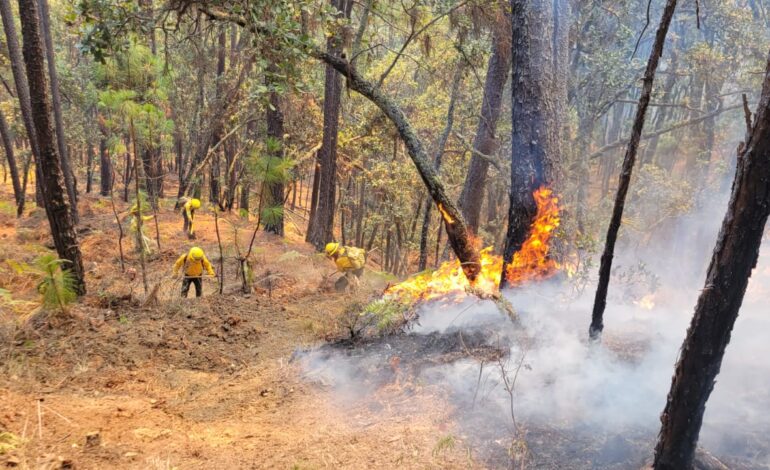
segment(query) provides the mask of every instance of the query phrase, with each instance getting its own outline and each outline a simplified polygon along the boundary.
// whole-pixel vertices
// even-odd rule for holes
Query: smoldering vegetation
[[[373,401],[380,390],[409,396],[426,387],[439,389],[456,420],[456,433],[482,463],[493,467],[638,469],[650,460],[677,355],[690,320],[727,200],[722,194],[666,229],[667,242],[646,244],[665,249],[651,249],[627,242],[617,258],[615,277],[629,279],[628,271],[644,271],[645,277],[612,285],[602,345],[589,344],[586,336],[593,297],[593,280],[580,293],[566,275],[504,293],[519,313],[520,324],[515,324],[491,302],[470,298],[458,303],[436,302],[420,306],[418,319],[403,334],[326,345],[300,355],[307,379],[325,385],[341,403]],[[732,468],[770,469],[770,414],[770,367],[767,334],[770,324],[765,304],[770,288],[770,254],[765,248],[756,268],[712,397],[708,402],[699,447]]]

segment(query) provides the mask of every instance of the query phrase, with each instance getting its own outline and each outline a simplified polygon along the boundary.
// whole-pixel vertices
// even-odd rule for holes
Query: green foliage
[[[274,225],[280,222],[283,217],[283,206],[274,206],[264,207],[261,212],[261,222],[265,225]]]
[[[45,308],[57,308],[62,312],[66,312],[66,306],[77,299],[76,288],[76,279],[74,273],[61,267],[69,261],[60,259],[53,255],[49,254],[38,257],[34,263],[34,267],[38,271],[40,278],[37,289],[41,296],[42,303]]]
[[[0,214],[2,214],[8,216],[15,216],[16,212],[16,208],[15,204],[9,201],[0,201]]]
[[[409,306],[395,299],[389,298],[380,298],[368,304],[360,315],[369,316],[376,319],[376,327],[381,332],[386,332],[391,330],[396,326],[403,324],[405,313],[410,310]]]
[[[0,433],[0,455],[3,455],[9,452],[18,448],[21,443],[21,439],[17,436],[10,432],[4,431]]]

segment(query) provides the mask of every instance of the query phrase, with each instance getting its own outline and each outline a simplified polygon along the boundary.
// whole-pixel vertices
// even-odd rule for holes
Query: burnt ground
[[[148,259],[149,286],[157,289],[154,301],[146,304],[136,258],[130,252],[131,240],[124,240],[128,272],[120,271],[114,220],[108,204],[85,195],[81,208],[86,216],[81,232],[90,293],[64,315],[43,315],[38,308],[34,276],[10,270],[7,260],[29,263],[49,245],[45,220],[38,211],[17,222],[11,214],[0,213],[0,287],[11,291],[13,301],[0,302],[0,463],[14,468],[118,468],[141,469],[202,468],[640,468],[649,454],[654,436],[631,428],[615,434],[597,435],[592,428],[518,419],[514,428],[508,409],[484,405],[496,389],[492,372],[501,365],[513,370],[519,358],[510,356],[511,345],[527,337],[491,321],[478,328],[461,327],[425,332],[418,325],[406,333],[354,342],[342,341],[347,307],[378,296],[387,281],[372,274],[356,295],[331,293],[325,276],[334,269],[302,242],[300,218],[289,223],[285,239],[259,233],[256,245],[255,292],[246,298],[239,293],[232,241],[251,236],[236,217],[220,219],[220,231],[225,241],[225,295],[214,295],[217,283],[206,280],[204,299],[178,299],[178,285],[168,277],[172,261],[190,246],[179,234],[180,222],[169,206],[162,210],[160,221],[162,250]],[[199,215],[198,241],[218,268],[218,249],[212,217]],[[473,376],[466,388],[447,386],[445,367],[466,367]],[[624,341],[616,350],[619,357],[631,362],[646,345]],[[732,468],[760,468],[753,459],[727,461]]]

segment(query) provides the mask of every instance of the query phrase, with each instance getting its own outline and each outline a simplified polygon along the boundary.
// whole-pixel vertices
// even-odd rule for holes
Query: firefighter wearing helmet
[[[366,261],[366,254],[364,249],[355,247],[343,246],[336,242],[332,242],[325,245],[325,255],[335,262],[338,271],[344,275],[335,284],[336,289],[341,291],[351,285],[355,287],[358,285],[363,274]]]
[[[202,297],[202,278],[204,270],[211,276],[216,276],[211,264],[205,255],[204,251],[198,247],[192,247],[189,252],[180,256],[175,263],[173,269],[174,276],[177,276],[181,269],[184,275],[181,292],[183,299],[188,296],[189,289],[191,284],[195,285],[196,297]]]
[[[197,198],[193,198],[185,201],[182,207],[181,213],[183,217],[184,221],[183,230],[187,235],[189,240],[195,239],[194,222],[195,210],[199,209],[201,205],[201,201]]]

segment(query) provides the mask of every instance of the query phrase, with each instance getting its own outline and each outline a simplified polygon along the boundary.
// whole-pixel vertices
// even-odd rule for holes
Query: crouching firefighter
[[[181,213],[184,219],[183,230],[187,235],[189,239],[195,239],[194,224],[195,210],[200,208],[201,204],[200,200],[196,198],[193,198],[185,201],[182,207]]]
[[[336,291],[343,291],[349,286],[355,288],[360,284],[360,279],[363,274],[366,261],[366,253],[364,249],[355,247],[341,246],[339,243],[333,242],[325,245],[325,252],[328,257],[334,260],[338,272],[343,273],[342,277],[336,281],[335,285]]]
[[[174,276],[177,276],[180,270],[183,269],[184,278],[183,278],[181,294],[183,298],[187,297],[191,283],[195,286],[196,297],[202,297],[202,279],[204,268],[210,277],[216,275],[209,261],[206,257],[202,249],[198,247],[192,247],[189,252],[179,257],[175,263],[173,269]]]

